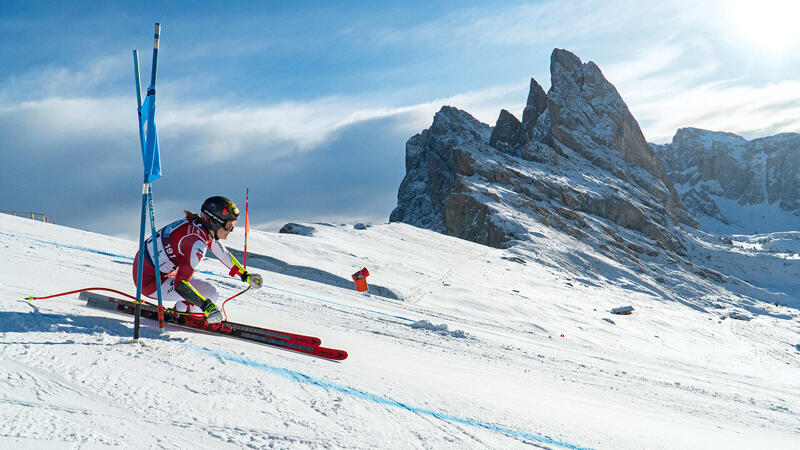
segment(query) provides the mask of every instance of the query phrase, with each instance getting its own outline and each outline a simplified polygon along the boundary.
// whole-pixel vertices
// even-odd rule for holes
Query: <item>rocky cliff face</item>
[[[551,56],[551,89],[547,92],[533,79],[521,122],[508,111],[502,110],[494,127],[481,123],[465,112],[451,107],[443,107],[436,115],[430,128],[411,138],[406,145],[406,174],[398,193],[398,205],[389,220],[403,222],[500,248],[528,239],[532,221],[560,229],[579,239],[596,241],[600,247],[634,253],[646,250],[639,245],[634,248],[625,244],[609,224],[641,232],[653,246],[683,252],[678,224],[697,225],[680,198],[659,156],[646,142],[638,125],[617,91],[593,62],[583,63],[572,52],[556,49]]]
[[[651,146],[663,159],[668,171],[679,188],[684,201],[695,216],[712,218],[723,224],[730,224],[743,209],[770,205],[795,216],[800,214],[800,133],[787,133],[749,141],[733,133],[715,132],[693,128],[678,129],[671,144]],[[736,208],[723,206],[735,202]]]

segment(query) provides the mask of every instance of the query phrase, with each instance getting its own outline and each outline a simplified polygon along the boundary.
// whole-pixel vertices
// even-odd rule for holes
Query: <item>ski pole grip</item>
[[[154,89],[156,84],[157,60],[159,46],[161,27],[161,23],[156,23],[155,26],[154,40],[153,57],[151,79],[151,89],[153,89],[153,93],[155,93]],[[150,92],[147,93],[150,95]]]
[[[160,36],[161,26],[160,22],[155,24],[154,43],[154,49],[158,51]]]

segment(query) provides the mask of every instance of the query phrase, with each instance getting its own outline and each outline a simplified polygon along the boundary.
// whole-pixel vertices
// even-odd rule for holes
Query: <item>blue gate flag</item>
[[[151,85],[148,89],[146,98],[142,106],[142,123],[146,130],[145,144],[143,147],[143,159],[145,175],[149,184],[162,177],[161,162],[157,129],[155,121],[155,86]]]

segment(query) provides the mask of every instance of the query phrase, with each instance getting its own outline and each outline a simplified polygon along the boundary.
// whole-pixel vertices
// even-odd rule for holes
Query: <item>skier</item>
[[[262,285],[262,277],[258,274],[252,274],[246,271],[234,256],[230,254],[220,241],[226,239],[233,230],[239,215],[238,209],[232,201],[224,197],[216,196],[206,199],[202,205],[200,215],[184,210],[185,218],[174,222],[162,228],[156,233],[162,299],[165,303],[175,301],[175,311],[190,313],[186,317],[186,324],[216,330],[220,328],[223,315],[219,307],[215,303],[218,298],[217,290],[210,282],[192,278],[195,269],[210,248],[212,252],[230,271],[230,275],[239,277],[253,288],[259,289]],[[151,298],[156,298],[156,280],[154,266],[154,260],[151,255],[153,245],[152,236],[145,243],[145,258],[143,264],[141,293]],[[139,254],[137,251],[133,266],[133,280],[136,285]]]

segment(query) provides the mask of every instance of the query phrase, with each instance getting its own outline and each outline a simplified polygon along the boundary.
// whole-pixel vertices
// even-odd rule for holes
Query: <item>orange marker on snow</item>
[[[355,287],[358,292],[364,292],[368,290],[368,287],[366,279],[369,275],[368,269],[364,268],[363,269],[353,274],[352,277],[355,282]]]

